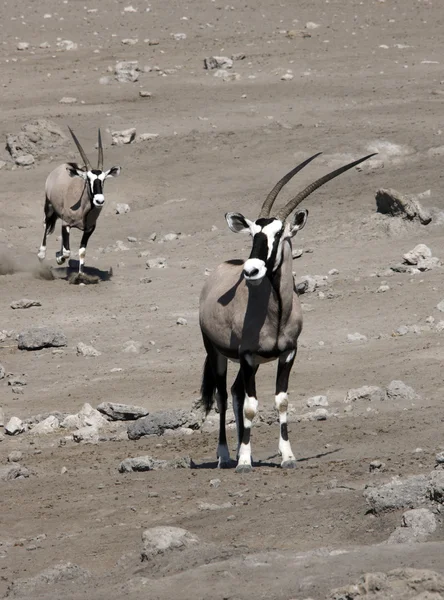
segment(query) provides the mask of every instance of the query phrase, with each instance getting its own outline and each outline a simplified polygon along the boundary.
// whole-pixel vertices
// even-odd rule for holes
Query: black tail
[[[205,360],[202,380],[201,389],[201,396],[200,400],[205,409],[206,415],[210,412],[212,407],[214,403],[214,395],[216,388],[216,382],[211,364],[208,355]]]
[[[46,233],[49,234],[53,233],[58,218],[57,214],[46,199],[45,206],[45,219]]]

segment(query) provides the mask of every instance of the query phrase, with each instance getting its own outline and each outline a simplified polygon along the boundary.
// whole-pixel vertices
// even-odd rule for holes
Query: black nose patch
[[[93,183],[93,187],[92,192],[93,190],[93,195],[102,194],[103,194],[103,187],[102,182],[99,178],[95,179]]]

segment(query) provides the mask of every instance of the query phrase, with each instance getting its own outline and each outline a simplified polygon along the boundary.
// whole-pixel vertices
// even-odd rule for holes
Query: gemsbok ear
[[[290,231],[292,237],[293,236],[300,230],[305,226],[308,216],[308,210],[302,210],[297,212],[296,211]]]
[[[84,171],[75,163],[67,163],[67,170],[70,176],[72,177],[76,177],[76,176],[80,177],[85,180],[87,176],[85,171]]]
[[[111,177],[117,177],[120,175],[121,167],[119,166],[115,166],[113,167],[107,171],[106,170],[105,176],[106,178]]]
[[[236,233],[242,232],[249,233],[251,229],[252,222],[244,217],[242,214],[238,213],[230,212],[231,213],[226,213],[225,217],[228,225],[231,230]]]

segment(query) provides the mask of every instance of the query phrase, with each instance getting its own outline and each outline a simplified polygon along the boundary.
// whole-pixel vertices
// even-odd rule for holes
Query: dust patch
[[[16,273],[19,269],[15,259],[6,252],[0,252],[0,276],[2,276]]]
[[[85,273],[71,273],[68,278],[69,283],[72,284],[78,285],[82,283],[88,285],[92,284],[96,284],[100,281],[100,277],[97,275],[89,275]]]
[[[12,256],[10,252],[2,250],[4,251],[0,251],[0,276],[11,275],[19,273],[30,273],[35,279],[50,280],[54,280],[54,276],[49,266],[41,263],[36,263],[34,259],[28,258],[22,258],[18,259]]]

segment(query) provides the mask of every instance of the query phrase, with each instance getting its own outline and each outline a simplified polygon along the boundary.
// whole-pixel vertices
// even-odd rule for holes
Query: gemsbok
[[[80,244],[79,255],[79,274],[83,274],[87,243],[96,227],[96,222],[102,210],[105,200],[103,190],[105,178],[116,177],[120,174],[120,167],[115,166],[108,170],[103,171],[103,149],[100,128],[98,132],[98,162],[97,169],[93,169],[89,160],[73,131],[69,128],[71,134],[83,161],[83,167],[71,162],[60,165],[53,170],[47,178],[45,186],[46,196],[44,210],[45,216],[43,241],[37,257],[42,261],[46,255],[46,236],[54,231],[57,219],[61,218],[62,224],[61,228],[62,238],[61,250],[56,252],[56,258],[57,264],[62,265],[70,256],[70,228],[80,229],[83,233]]]
[[[295,287],[292,269],[292,237],[306,225],[308,210],[297,211],[291,222],[285,222],[299,204],[319,187],[374,155],[368,155],[319,178],[290,200],[274,216],[270,216],[273,204],[282,188],[304,167],[322,153],[318,153],[298,165],[281,179],[269,193],[256,220],[250,220],[239,213],[231,212],[225,215],[228,226],[235,233],[249,233],[252,238],[252,249],[248,260],[230,260],[219,265],[208,278],[200,296],[199,320],[206,354],[201,389],[201,401],[207,413],[212,409],[215,394],[220,417],[220,424],[217,454],[219,469],[230,466],[230,456],[227,442],[225,425],[227,405],[227,360],[240,363],[240,368],[231,390],[237,429],[238,447],[236,472],[249,472],[252,468],[250,438],[252,422],[257,412],[258,405],[255,378],[259,365],[271,361],[278,360],[275,394],[275,404],[279,414],[280,431],[279,450],[282,457],[281,468],[295,468],[296,460],[289,441],[287,428],[288,386],[290,373],[296,356],[298,338],[302,329],[302,315],[300,302]]]

